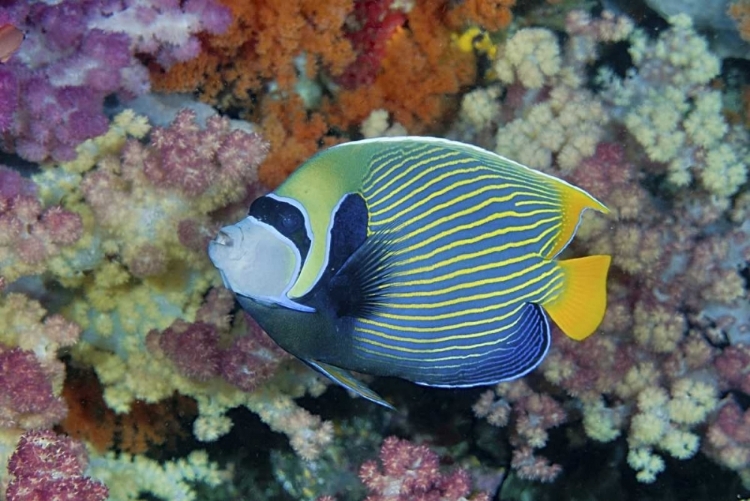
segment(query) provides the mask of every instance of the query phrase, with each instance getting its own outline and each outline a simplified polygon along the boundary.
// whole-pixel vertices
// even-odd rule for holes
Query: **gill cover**
[[[299,274],[302,260],[299,250],[290,239],[281,234],[276,228],[250,216],[235,224],[224,227],[209,245],[209,257],[220,272],[225,286],[236,294],[250,298],[260,303],[277,305],[301,311],[313,311],[313,309],[290,300],[287,295]]]

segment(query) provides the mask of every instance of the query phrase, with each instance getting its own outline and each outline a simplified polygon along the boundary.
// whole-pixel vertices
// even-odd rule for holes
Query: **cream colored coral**
[[[360,127],[360,131],[365,138],[387,137],[404,136],[409,134],[400,123],[396,122],[391,126],[389,122],[389,112],[383,109],[378,109],[372,111],[362,123]]]
[[[461,122],[468,124],[477,129],[483,129],[492,123],[492,121],[497,119],[500,109],[499,104],[497,100],[500,94],[500,89],[496,87],[476,89],[468,93],[463,97],[461,102],[460,117]]]
[[[593,400],[583,402],[583,425],[587,436],[600,442],[609,442],[620,436],[621,415],[616,410],[606,407],[602,398],[598,398]]]
[[[508,40],[504,47],[500,48],[494,67],[496,73],[499,79],[508,84],[519,82],[525,87],[535,89],[543,87],[554,76],[560,71],[562,61],[556,36],[552,31],[541,28],[528,28],[520,30]]]
[[[692,431],[691,427],[703,423],[718,405],[718,399],[715,387],[709,382],[686,378],[676,380],[671,391],[671,396],[661,387],[649,387],[640,392],[637,399],[638,411],[631,419],[628,442],[631,449],[628,459],[631,466],[638,471],[637,478],[643,482],[652,482],[661,469],[657,466],[664,463],[652,450],[657,449],[666,453],[675,458],[683,460],[691,457],[699,450],[700,440],[697,434]]]
[[[186,457],[177,460],[160,462],[143,456],[135,456],[125,453],[116,454],[111,452],[101,457],[90,450],[88,475],[103,482],[109,487],[109,499],[121,501],[134,501],[141,498],[143,494],[148,493],[160,499],[169,499],[189,501],[198,499],[193,489],[193,484],[200,483],[215,487],[231,479],[232,475],[231,470],[222,470],[216,463],[209,461],[206,451],[195,451]]]
[[[695,425],[704,422],[710,413],[717,407],[719,403],[716,388],[712,385],[705,382],[687,378],[680,379],[674,384],[671,392],[672,398],[669,403],[669,409],[670,419],[675,423],[687,425]]]
[[[708,191],[720,197],[728,197],[734,194],[747,181],[747,159],[738,158],[737,152],[728,144],[722,144],[707,151],[705,162],[705,167],[699,173],[702,184]]]
[[[549,169],[554,160],[563,172],[569,172],[575,169],[583,159],[594,154],[596,146],[603,136],[603,127],[608,119],[600,101],[586,91],[563,86],[558,86],[553,89],[548,100],[533,106],[525,117],[500,127],[497,134],[496,152],[534,168]]]
[[[680,313],[659,305],[648,307],[640,303],[635,307],[633,333],[638,343],[658,353],[667,353],[676,349],[677,344],[686,332],[686,322],[684,316]]]
[[[695,100],[695,104],[694,108],[687,116],[684,122],[684,126],[686,131],[696,145],[703,147],[711,147],[717,144],[720,140],[728,131],[728,126],[722,115],[722,101],[720,92],[716,91],[708,91],[700,94]]]
[[[653,453],[650,448],[640,448],[636,449],[631,449],[627,458],[628,463],[633,469],[637,471],[636,478],[640,481],[646,483],[650,483],[654,482],[658,473],[664,470],[665,466],[663,459],[659,456]]]
[[[639,66],[649,59],[658,59],[671,66],[667,75],[673,84],[683,87],[687,87],[705,84],[718,75],[720,68],[720,61],[709,49],[706,40],[695,32],[690,18],[685,13],[668,18],[672,28],[663,33],[654,44],[650,44],[647,34],[640,30],[635,30],[631,40],[630,54],[635,65]]]

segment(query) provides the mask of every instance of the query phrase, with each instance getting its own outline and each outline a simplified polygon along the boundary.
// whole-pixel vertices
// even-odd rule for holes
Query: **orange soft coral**
[[[515,6],[516,0],[466,0],[447,13],[446,22],[448,26],[455,30],[461,30],[470,25],[478,26],[490,31],[496,31],[506,28],[510,23],[512,19],[511,7]]]
[[[443,22],[442,15],[446,8],[443,2],[426,2],[417,4],[408,15],[408,28],[399,28],[388,43],[381,71],[372,85],[351,90],[341,90],[335,102],[329,102],[325,109],[331,116],[331,123],[345,130],[358,126],[374,109],[384,108],[411,133],[421,133],[438,128],[446,113],[454,108],[458,94],[462,87],[473,82],[476,76],[474,55],[460,51],[451,41],[451,33]]]
[[[323,2],[316,0],[221,0],[233,12],[233,23],[225,34],[217,36],[204,36],[202,40],[204,51],[197,59],[176,65],[166,72],[152,68],[152,79],[155,89],[166,91],[184,91],[197,89],[204,100],[226,108],[231,107],[252,108],[253,98],[260,92],[262,84],[273,81],[283,89],[290,89],[296,77],[293,59],[300,54],[307,54],[309,71],[320,65],[333,75],[339,74],[355,58],[351,45],[344,37],[342,27],[347,15],[353,8],[353,0],[330,0]]]
[[[305,110],[299,97],[293,96],[286,100],[278,100],[267,96],[263,101],[261,113],[262,118],[261,127],[261,133],[271,146],[269,154],[259,168],[259,177],[262,183],[272,189],[280,185],[293,170],[315,153],[323,145],[330,145],[335,143],[334,139],[324,137],[329,129],[321,113],[312,113],[308,114]]]
[[[68,416],[59,426],[61,431],[76,439],[83,440],[89,443],[99,452],[104,452],[116,446],[118,450],[134,454],[146,452],[151,446],[160,446],[168,441],[173,442],[176,438],[190,434],[185,429],[188,421],[198,413],[194,400],[179,395],[155,404],[148,404],[139,401],[134,403],[129,414],[118,415],[106,406],[103,398],[101,386],[93,371],[78,370],[70,369],[63,391],[63,395],[69,408]]]

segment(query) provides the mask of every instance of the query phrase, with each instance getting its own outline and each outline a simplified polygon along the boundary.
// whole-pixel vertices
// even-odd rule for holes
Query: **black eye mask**
[[[248,215],[252,216],[258,220],[272,226],[283,235],[291,240],[300,252],[302,263],[304,263],[309,252],[311,241],[305,227],[305,220],[304,216],[300,210],[292,204],[266,196],[257,199],[251,204]]]

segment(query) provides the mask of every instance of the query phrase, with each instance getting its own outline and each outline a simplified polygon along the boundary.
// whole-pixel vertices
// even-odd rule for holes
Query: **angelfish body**
[[[209,255],[243,308],[250,313],[280,346],[335,381],[377,403],[389,404],[353,377],[349,371],[404,378],[426,386],[465,387],[491,384],[524,376],[542,361],[550,345],[549,315],[570,338],[584,339],[600,325],[606,306],[606,278],[611,256],[592,256],[562,261],[554,259],[573,238],[582,212],[588,208],[607,213],[606,207],[582,189],[474,146],[435,138],[404,137],[349,142],[326,150],[309,159],[279,189],[253,202],[247,218],[223,229],[209,247]]]

